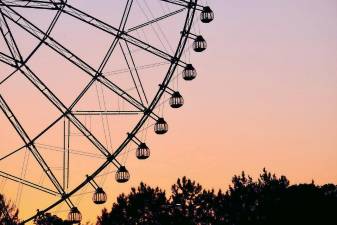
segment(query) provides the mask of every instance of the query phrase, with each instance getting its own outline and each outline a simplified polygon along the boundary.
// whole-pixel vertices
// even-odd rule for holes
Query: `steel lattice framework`
[[[201,22],[207,23],[213,20],[214,16],[210,8],[200,5],[197,0],[156,0],[165,4],[176,7],[174,10],[129,28],[127,24],[133,6],[137,0],[126,0],[125,7],[118,27],[113,26],[83,11],[72,5],[66,0],[0,0],[0,31],[9,51],[5,53],[0,51],[0,67],[6,66],[12,68],[11,72],[0,80],[0,87],[12,78],[15,74],[20,73],[61,113],[56,119],[36,135],[31,137],[20,121],[19,117],[15,115],[10,104],[3,96],[0,88],[0,108],[25,145],[1,157],[0,162],[14,155],[23,149],[27,149],[34,158],[52,184],[53,189],[42,185],[0,170],[0,177],[29,187],[51,195],[57,196],[57,200],[46,208],[26,219],[23,223],[30,221],[42,215],[64,201],[71,209],[68,219],[75,223],[80,222],[81,215],[70,198],[88,184],[95,188],[96,194],[94,202],[98,204],[103,203],[106,198],[105,193],[94,180],[109,164],[117,168],[116,178],[117,182],[126,182],[129,178],[128,171],[117,157],[126,147],[130,143],[135,143],[138,147],[137,156],[140,160],[149,157],[149,149],[137,136],[147,120],[152,118],[156,123],[154,129],[159,134],[164,134],[168,130],[166,121],[154,112],[164,94],[168,93],[171,97],[170,104],[174,109],[183,105],[183,99],[181,95],[169,86],[177,68],[181,68],[184,80],[192,80],[196,74],[194,67],[190,64],[182,60],[188,40],[193,39],[193,49],[198,52],[203,51],[206,47],[206,41],[199,35],[193,34],[191,31],[196,12],[201,12]],[[69,149],[65,149],[70,140],[65,140],[63,176],[63,182],[59,180],[40,152],[37,143],[40,138],[54,126],[63,120],[68,122],[63,124],[65,134],[70,125],[75,127],[99,152],[104,161],[95,171],[83,179],[83,181],[69,191],[65,188],[69,179],[69,169],[66,165],[69,160]],[[70,105],[66,105],[47,85],[28,64],[30,60],[42,46],[45,46],[63,57],[66,61],[86,74],[90,80]],[[63,14],[91,27],[97,29],[113,38],[102,60],[97,68],[91,65],[53,37],[52,32]],[[140,119],[118,147],[110,149],[100,141],[90,129],[78,117],[82,115],[139,115]],[[138,31],[174,16],[185,13],[185,18],[179,40],[172,54],[144,40],[133,34]],[[149,100],[137,70],[132,47],[148,53],[167,63],[168,69],[153,98]],[[128,104],[133,110],[94,111],[94,110],[78,111],[74,109],[92,87],[98,83],[102,85]],[[127,64],[127,70],[130,72],[137,91],[137,98],[107,77],[104,71],[118,45]],[[46,10],[55,12],[54,16],[47,29],[42,29],[21,13],[23,9]],[[36,45],[27,56],[23,56],[12,28],[12,23],[38,41]]]

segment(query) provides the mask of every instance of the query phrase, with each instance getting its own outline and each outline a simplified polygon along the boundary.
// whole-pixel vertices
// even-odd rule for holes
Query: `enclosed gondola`
[[[205,6],[204,8],[203,6],[203,9],[200,14],[200,20],[204,23],[209,23],[214,20],[214,13],[209,6]]]
[[[78,209],[77,207],[72,207],[69,213],[68,214],[68,221],[73,224],[78,224],[80,223],[82,219],[82,215]]]
[[[125,166],[121,166],[117,171],[115,175],[115,178],[118,183],[125,183],[130,179],[130,175],[128,171]]]
[[[100,204],[104,204],[107,200],[107,195],[101,187],[98,187],[93,195],[92,199],[94,203],[100,205]]]
[[[158,118],[158,119],[154,126],[154,130],[156,134],[161,134],[159,135],[167,133],[168,129],[168,125],[166,121],[165,122],[164,118]]]
[[[204,51],[207,47],[207,43],[204,38],[200,35],[199,35],[195,37],[193,44],[193,48],[195,52],[200,52]]]
[[[136,157],[141,160],[142,160],[146,159],[150,157],[150,150],[146,144],[144,143],[140,143],[137,148],[136,153]]]
[[[184,69],[182,73],[182,75],[183,79],[189,81],[195,79],[195,78],[197,75],[196,69],[194,68],[192,64],[187,64]]]
[[[184,99],[183,98],[179,92],[173,92],[173,93],[170,98],[169,103],[172,108],[178,108],[182,107],[184,103]]]

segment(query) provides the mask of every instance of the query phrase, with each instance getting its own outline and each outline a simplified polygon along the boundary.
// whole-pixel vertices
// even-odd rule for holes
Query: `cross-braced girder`
[[[0,0],[1,17],[4,22],[1,26],[10,54],[0,52],[0,63],[4,63],[14,68],[16,73],[24,76],[61,114],[43,130],[34,137],[28,137],[26,146],[36,156],[38,152],[36,146],[40,148],[36,141],[55,125],[63,120],[68,126],[64,126],[63,167],[63,185],[60,185],[63,190],[67,189],[69,176],[69,140],[71,133],[69,129],[70,125],[75,127],[79,135],[90,141],[101,154],[105,162],[85,180],[77,186],[62,194],[58,191],[53,194],[61,195],[60,199],[38,213],[43,213],[62,203],[89,183],[111,163],[118,168],[125,166],[116,160],[125,147],[134,139],[149,117],[156,120],[160,117],[153,112],[158,105],[178,66],[184,67],[188,64],[180,60],[183,53],[196,10],[200,10],[201,6],[197,4],[198,0],[157,0],[169,4],[174,4],[177,10],[164,13],[161,17],[152,14],[150,18],[145,15],[147,22],[141,22],[130,28],[126,27],[132,5],[134,0],[125,0],[126,3],[120,25],[115,27],[73,6],[62,0],[20,0]],[[31,65],[28,65],[28,61],[41,45],[45,45],[90,76],[90,80],[73,102],[66,106],[40,78],[38,73],[33,72]],[[97,69],[68,48],[58,39],[53,37],[51,31],[61,14],[66,14],[80,22],[87,24],[112,36],[111,43]],[[116,148],[110,150],[97,139],[86,123],[80,122],[88,116],[110,116],[113,115],[139,115],[141,118],[132,131],[126,135],[126,139]],[[144,35],[146,41],[141,40],[138,32],[148,26],[159,25],[158,22],[183,12],[187,13],[185,22],[175,53],[170,46],[171,53],[161,49],[150,43]],[[169,67],[164,79],[159,88],[154,90],[154,99],[148,99],[147,93],[142,83],[136,62],[133,53],[134,49],[143,51],[164,60]],[[110,110],[104,107],[99,110],[77,110],[76,106],[87,93],[90,88],[99,83],[117,95],[118,101],[123,100],[123,107],[116,110]],[[121,55],[125,62],[134,88],[122,88],[105,76],[103,72],[117,46],[121,49]],[[15,39],[10,31],[6,20],[16,25],[39,41],[37,47],[24,59],[20,54],[19,48],[15,43]],[[58,16],[54,18],[49,28],[44,30],[21,14],[21,8],[34,8],[40,10],[58,11]],[[8,179],[48,193],[49,190],[32,182],[22,179],[18,179],[14,177]],[[18,131],[23,130],[18,121],[14,119],[14,126],[24,141],[26,134]],[[135,90],[138,96],[134,97],[130,94]],[[20,151],[16,150],[10,153],[8,157]],[[36,215],[24,221],[25,222],[32,220]],[[124,108],[124,103],[127,103],[127,108]],[[130,46],[134,47],[131,52]],[[172,44],[166,40],[168,45]],[[152,32],[156,31],[152,27]],[[132,35],[137,34],[137,38]],[[2,82],[7,81],[8,77]],[[161,34],[165,38],[165,34]]]
[[[68,118],[83,135],[99,150],[103,153],[102,154],[111,159],[109,151],[105,148],[103,144],[101,144],[98,140],[71,112],[51,91],[27,65],[20,65],[20,68],[18,68],[32,83],[42,94],[46,96],[49,101],[59,110],[63,113],[64,116]],[[12,55],[19,60],[22,64],[22,58],[13,38],[10,34],[8,38],[8,43],[14,43],[10,46],[13,50],[11,51],[17,53]],[[95,72],[94,79],[93,81],[97,80],[108,86],[113,85],[109,80],[105,79],[99,72]],[[111,55],[113,50],[112,46],[107,54],[107,55]],[[4,27],[7,28],[6,32],[11,34],[7,25]],[[120,95],[127,95],[127,93],[118,88],[123,93]],[[103,64],[107,61],[103,61],[101,68],[103,69],[104,65]],[[115,165],[120,165],[117,161]],[[125,23],[122,23],[122,26],[125,26]],[[76,102],[71,106],[74,107]],[[112,161],[116,161],[114,158]],[[5,21],[4,18],[3,16],[3,21]],[[39,32],[42,31],[38,29]],[[116,43],[116,41],[113,42]]]
[[[4,17],[1,13],[1,32],[3,33],[7,43],[11,51],[12,56],[17,59],[16,67],[33,84],[42,94],[46,96],[49,101],[59,110],[63,113],[63,116],[68,118],[78,129],[82,132],[85,137],[91,141],[91,142],[104,156],[109,157],[113,164],[118,165],[120,164],[115,160],[111,159],[109,151],[101,144],[98,140],[71,112],[51,91],[35,74],[28,66],[24,64],[22,57],[8,26]],[[12,121],[21,137],[23,138],[25,142],[27,147],[32,151],[35,157],[40,163],[41,166],[46,173],[50,173],[49,177],[54,185],[62,196],[66,194],[57,180],[53,175],[50,169],[47,165],[43,164],[44,160],[38,152],[32,141],[25,132],[17,120]],[[8,116],[11,112],[2,98],[2,105],[6,111]],[[15,118],[13,114],[8,118]],[[62,118],[60,117],[58,120]]]
[[[63,116],[67,117],[84,136],[88,138],[93,145],[99,150],[101,151],[101,153],[107,157],[111,156],[110,155],[109,151],[105,148],[103,144],[101,144],[98,140],[71,112],[53,93],[39,78],[26,64],[22,65],[18,68],[33,85],[59,110],[63,113]],[[19,62],[23,63],[22,57],[8,26],[4,17],[2,15],[2,19],[4,26],[0,27],[3,34],[5,30],[9,34],[5,37],[8,43],[14,43],[8,47],[12,48],[13,55],[12,56],[16,58]],[[18,54],[14,54],[15,51]]]
[[[33,188],[37,190],[41,191],[54,196],[60,196],[60,194],[59,193],[55,191],[38,184],[32,182],[22,178],[15,176],[12,175],[3,171],[0,171],[0,177],[10,180],[14,182],[22,184],[28,187]]]
[[[81,69],[97,81],[101,83],[126,101],[135,107],[140,110],[144,110],[145,106],[141,104],[141,103],[115,84],[105,77],[104,75],[77,56],[69,50],[52,38],[47,34],[43,31],[27,20],[14,10],[10,9],[8,10],[4,10],[4,16],[14,22],[29,33],[54,50],[66,59]]]
[[[12,67],[16,67],[16,63],[18,63],[13,58],[5,54],[0,52],[0,62],[2,62]]]
[[[74,7],[68,4],[64,4],[63,12],[77,19],[112,35],[116,36],[125,41],[141,49],[159,57],[163,59],[171,62],[172,61],[178,60],[179,64],[183,66],[183,65],[187,64],[179,59],[174,58],[174,57],[166,52],[155,47],[149,43],[147,43],[133,36],[123,29],[114,27],[109,24]],[[31,23],[25,20],[24,17],[16,12],[14,9],[7,6],[11,11],[7,11],[8,14],[12,14],[13,18],[21,17],[25,23],[18,21],[18,23],[22,24],[24,27],[29,28],[35,32],[37,32],[35,26]],[[139,25],[140,27],[145,26],[158,21],[166,18],[184,10],[184,8],[177,11],[178,12],[171,13],[167,15],[162,18],[158,18],[143,24]],[[131,28],[131,32],[132,31],[137,28]],[[49,2],[45,2],[46,5]],[[13,13],[17,15],[15,17]]]
[[[34,143],[33,143],[28,135],[21,125],[20,123],[1,95],[0,96],[0,107],[1,109],[17,132],[25,144],[25,145],[30,151],[47,176],[58,192],[61,196],[65,196],[66,194],[64,190],[56,177],[52,171],[49,166],[39,152]]]

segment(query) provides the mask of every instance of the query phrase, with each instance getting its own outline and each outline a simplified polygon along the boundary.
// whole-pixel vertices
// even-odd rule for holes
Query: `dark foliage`
[[[289,185],[288,179],[284,176],[278,177],[268,172],[264,169],[259,178],[255,181],[244,173],[233,177],[232,183],[227,192],[208,190],[203,189],[201,185],[185,177],[177,180],[177,183],[172,186],[172,193],[170,198],[166,198],[165,192],[158,188],[152,188],[142,183],[136,190],[134,187],[128,195],[123,194],[118,197],[110,212],[104,209],[101,216],[98,217],[97,225],[129,225],[133,224],[146,225],[280,225],[290,225],[294,224],[299,225],[309,225],[313,224],[318,225],[337,225],[337,186],[332,184],[327,184],[322,186],[318,186],[313,183],[309,184]]]
[[[43,214],[34,220],[34,224],[39,225],[70,225],[72,224],[68,222],[63,220],[55,215],[49,214],[51,213],[45,213],[47,214]]]
[[[223,225],[312,225],[337,225],[337,185],[329,184],[321,186],[315,185],[314,182],[308,184],[290,185],[288,179],[284,176],[278,177],[268,172],[264,169],[259,178],[254,180],[243,172],[239,175],[233,177],[232,182],[227,192],[210,190],[205,190],[200,184],[185,177],[178,179],[171,189],[171,195],[168,199],[165,192],[158,187],[152,188],[143,183],[137,188],[132,188],[128,195],[122,194],[117,198],[117,202],[113,204],[111,211],[104,209],[98,218],[97,225]],[[6,201],[0,194],[0,225],[19,225],[18,211],[12,203]],[[44,214],[35,220],[35,225],[69,225],[69,223],[54,215]]]
[[[127,196],[123,194],[118,197],[116,202],[113,206],[112,210],[108,213],[106,209],[102,211],[102,216],[99,217],[97,224],[104,225],[118,224],[119,225],[142,224],[166,224],[167,217],[166,212],[164,207],[166,206],[168,202],[166,198],[165,192],[158,188],[152,188],[142,183],[137,189],[132,188],[131,193]]]
[[[18,211],[12,203],[5,200],[4,196],[0,194],[0,224],[11,225],[17,225],[19,221],[18,218]]]

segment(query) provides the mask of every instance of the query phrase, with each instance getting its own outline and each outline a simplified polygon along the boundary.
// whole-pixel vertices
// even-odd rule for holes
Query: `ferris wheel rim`
[[[171,80],[175,71],[187,42],[188,38],[186,34],[190,32],[193,22],[194,17],[196,12],[197,4],[198,0],[189,0],[189,2],[192,7],[188,7],[184,27],[184,32],[182,32],[179,43],[176,49],[175,55],[176,61],[172,61],[164,79],[160,87],[152,101],[147,108],[148,112],[143,115],[136,125],[122,143],[116,150],[113,155],[115,159],[125,148],[129,144],[132,139],[138,132],[143,126],[145,122],[149,119],[152,112],[155,109]],[[84,187],[93,179],[103,171],[107,166],[111,164],[111,159],[107,159],[102,165],[98,167],[96,171],[94,172],[86,179],[71,191],[67,192],[67,195],[62,197],[49,206],[42,210],[38,211],[38,213],[22,221],[22,224],[26,223],[33,220],[37,217],[49,211],[59,205],[82,189]],[[38,47],[36,47],[33,52],[37,51]],[[39,45],[43,44],[42,40]],[[64,2],[63,0],[60,1]]]

